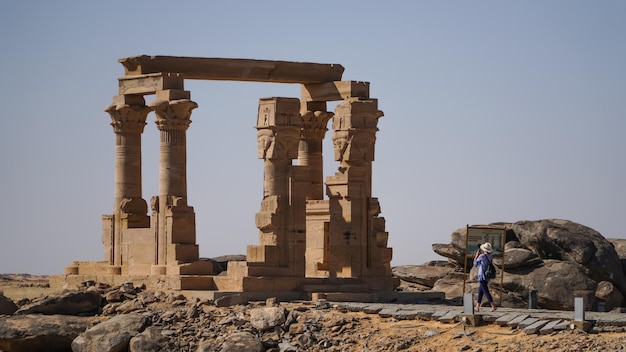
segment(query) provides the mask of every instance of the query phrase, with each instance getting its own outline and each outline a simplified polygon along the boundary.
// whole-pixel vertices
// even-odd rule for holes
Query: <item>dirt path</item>
[[[376,315],[370,315],[363,313],[343,313],[358,319],[360,325],[358,339],[362,341],[361,346],[364,351],[429,351],[433,352],[466,351],[486,352],[497,351],[516,352],[539,351],[626,351],[626,332],[612,333],[606,332],[595,334],[586,333],[578,330],[566,330],[546,335],[529,335],[520,330],[489,324],[478,327],[468,327],[460,323],[446,324],[434,321],[413,320],[409,321],[398,321],[391,318],[381,318]]]

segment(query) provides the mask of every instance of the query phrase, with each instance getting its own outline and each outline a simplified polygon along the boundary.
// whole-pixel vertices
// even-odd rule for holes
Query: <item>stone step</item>
[[[457,317],[463,312],[460,310],[452,310],[442,316],[438,319],[440,322],[447,323],[452,323],[457,321]]]
[[[542,335],[544,335],[552,333],[554,330],[555,332],[555,326],[556,326],[563,321],[561,320],[553,320],[551,321],[539,330],[539,334]]]
[[[512,320],[519,316],[519,314],[515,313],[508,313],[510,314],[506,314],[495,320],[495,323],[501,326],[505,326]]]
[[[309,299],[313,301],[324,300],[330,301],[351,302],[377,302],[377,297],[375,293],[359,292],[312,292],[306,293],[305,291],[305,299]]]
[[[540,330],[542,328],[547,324],[551,322],[548,320],[539,320],[534,323],[528,326],[523,329],[526,334],[537,334]]]
[[[511,320],[507,323],[506,322],[506,326],[513,328],[517,328],[518,324],[528,318],[529,318],[529,315],[527,314],[522,314]]]
[[[392,314],[392,318],[399,320],[412,320],[416,319],[418,312],[417,310],[406,310],[402,309]]]
[[[361,293],[370,291],[366,285],[362,284],[337,284],[339,285],[331,284],[307,284],[299,287],[300,291],[308,293],[323,292],[340,292]]]
[[[535,323],[541,319],[535,318],[528,318],[518,323],[518,328],[523,329]]]
[[[174,278],[176,282],[175,285],[179,285],[178,289],[183,290],[216,290],[217,288],[213,280],[213,276],[205,275],[181,275]]]

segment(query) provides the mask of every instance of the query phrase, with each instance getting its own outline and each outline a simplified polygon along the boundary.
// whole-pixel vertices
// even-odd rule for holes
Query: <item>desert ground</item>
[[[320,334],[333,337],[335,341],[343,342],[322,348],[328,351],[478,351],[484,352],[491,351],[521,352],[529,351],[626,351],[626,332],[586,332],[578,330],[564,330],[545,335],[527,335],[523,331],[488,323],[477,327],[468,326],[462,323],[445,323],[427,320],[397,320],[393,318],[383,318],[375,314],[368,314],[361,312],[352,312],[333,308],[318,310],[312,302],[280,302],[288,310],[297,310],[301,312],[301,321],[314,321],[321,327]],[[26,274],[1,274],[0,279],[0,288],[8,286],[35,287],[47,285],[46,276],[34,276]],[[217,308],[224,311],[222,315],[232,314],[232,307]]]

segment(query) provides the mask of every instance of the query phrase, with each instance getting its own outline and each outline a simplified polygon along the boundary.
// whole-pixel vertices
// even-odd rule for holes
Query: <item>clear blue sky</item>
[[[592,227],[607,237],[626,238],[623,218],[626,212],[626,1],[559,1],[178,1],[0,1],[0,98],[2,129],[0,144],[0,273],[58,274],[74,260],[104,260],[101,238],[101,215],[113,213],[114,137],[108,114],[103,111],[117,92],[117,78],[124,74],[118,59],[138,54],[261,59],[337,63],[345,67],[344,79],[371,82],[371,93],[386,116],[380,119],[372,193],[379,198],[394,254],[392,265],[417,264],[441,258],[432,251],[432,243],[449,243],[451,232],[468,224],[555,218],[567,219]],[[258,98],[270,96],[300,97],[298,85],[189,81],[185,85],[198,105],[188,135],[188,193],[197,215],[197,239],[202,257],[245,253],[245,245],[259,243],[254,221],[262,197],[262,161],[257,159],[255,121]],[[158,193],[158,141],[152,113],[143,136],[145,200]],[[330,145],[326,143],[326,176],[336,172]]]

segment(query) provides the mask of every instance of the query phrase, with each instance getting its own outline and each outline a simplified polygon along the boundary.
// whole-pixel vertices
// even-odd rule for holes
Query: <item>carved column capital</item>
[[[114,103],[106,107],[105,110],[110,116],[112,121],[111,124],[115,133],[120,134],[135,133],[139,134],[143,133],[144,128],[146,124],[146,118],[151,109],[143,104]]]
[[[377,125],[378,119],[383,116],[383,112],[377,109],[377,100],[346,100],[338,105],[333,120],[333,141],[335,152],[335,160],[343,162],[370,162],[374,160],[374,147],[376,139]]]
[[[305,140],[322,140],[328,130],[327,126],[329,119],[333,117],[334,114],[332,112],[320,111],[313,111],[307,110],[301,114],[303,123],[303,128],[302,135]]]
[[[257,121],[257,125],[258,157],[266,160],[289,160],[297,158],[298,154],[298,146],[301,138],[302,118],[299,111],[299,100],[294,98],[268,98],[260,100]]]
[[[190,119],[192,110],[198,107],[198,104],[188,99],[179,99],[181,100],[164,101],[158,100],[150,103],[150,106],[154,111],[157,117],[155,122],[158,129],[162,131],[167,130],[187,130],[192,121]]]
[[[291,126],[275,126],[277,127],[265,128],[258,128],[257,136],[258,146],[258,156],[260,159],[271,160],[289,160],[297,158],[298,154],[298,148],[300,140],[300,128]]]

